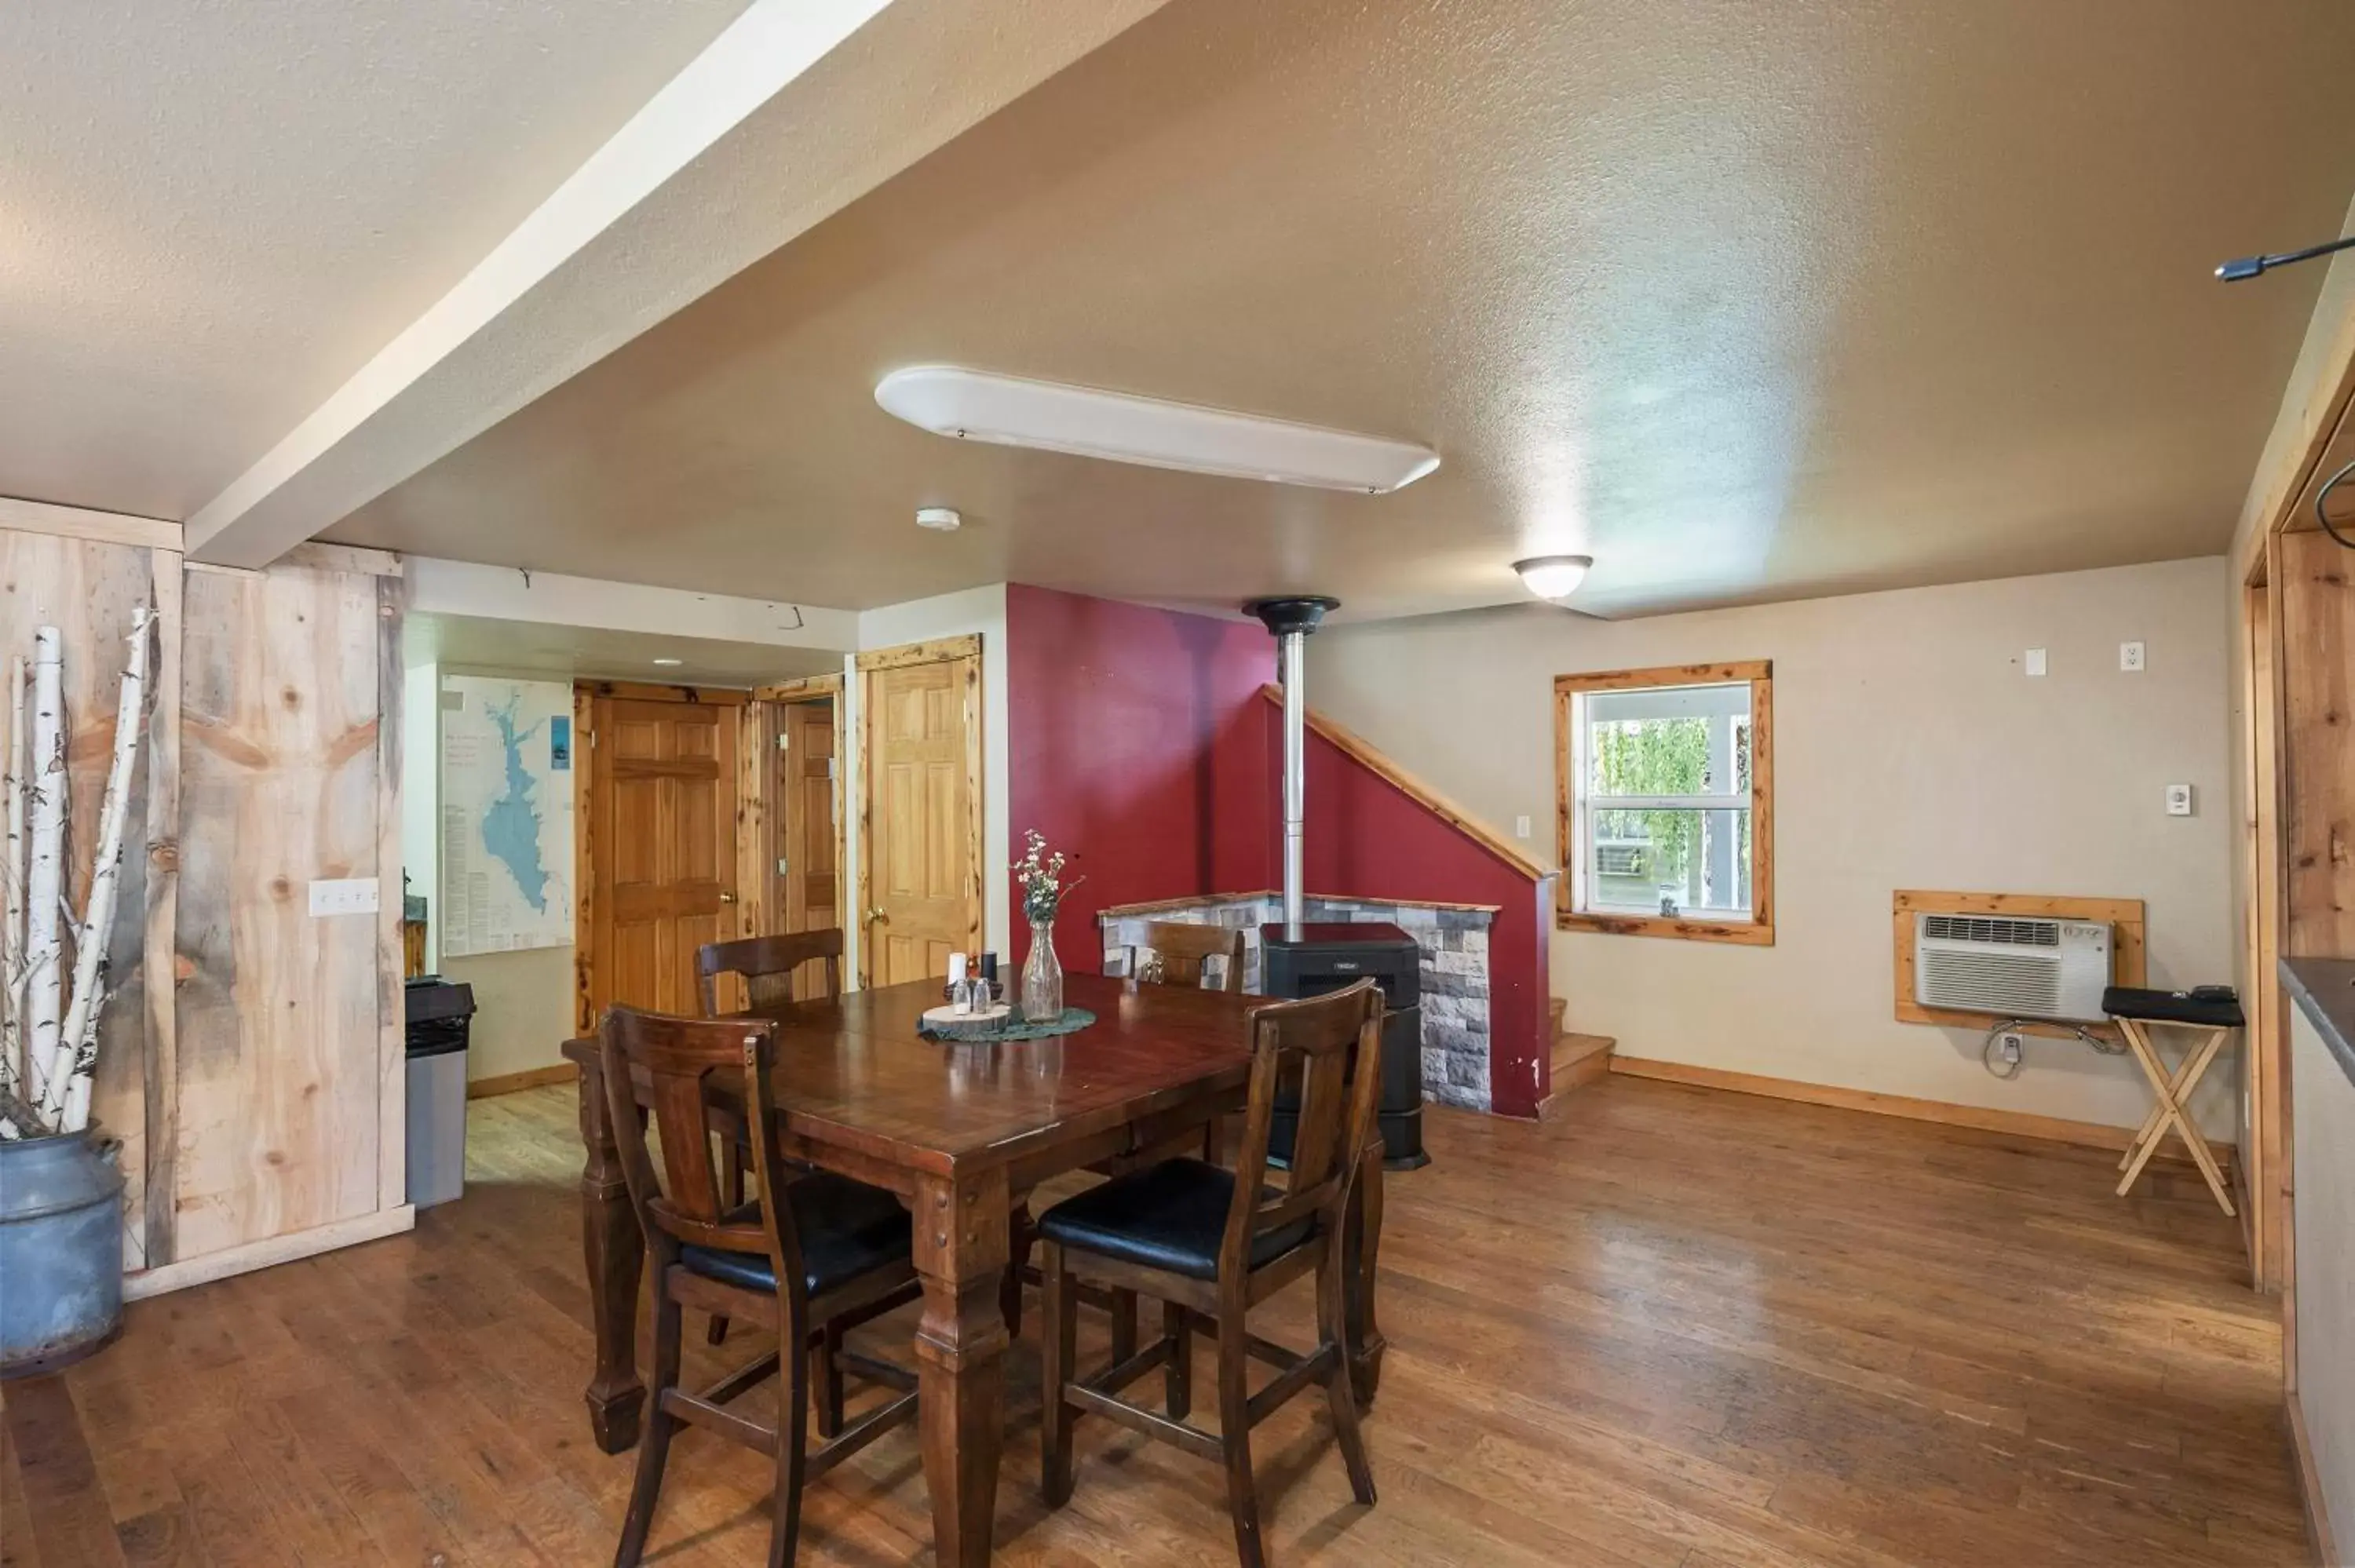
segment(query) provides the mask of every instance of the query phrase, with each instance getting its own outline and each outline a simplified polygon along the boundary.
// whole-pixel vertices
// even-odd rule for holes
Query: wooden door
[[[587,798],[580,812],[584,859],[579,884],[588,890],[577,959],[584,1032],[613,1002],[689,1015],[701,1012],[694,962],[698,947],[736,936],[736,759],[741,695],[679,689],[601,686],[589,689]]]
[[[861,975],[864,984],[882,985],[946,974],[951,952],[977,950],[982,942],[980,649],[977,636],[861,655]]]
[[[783,704],[778,732],[783,743],[775,755],[775,796],[783,811],[776,862],[783,931],[790,933],[837,928],[841,925],[835,699]],[[795,997],[810,997],[823,983],[822,965],[812,963],[794,978]]]

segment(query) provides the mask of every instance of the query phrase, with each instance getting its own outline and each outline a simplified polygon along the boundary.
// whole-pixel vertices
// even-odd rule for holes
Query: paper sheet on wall
[[[453,675],[443,679],[441,700],[441,844],[442,952],[450,957],[571,944],[574,937],[573,861],[572,692],[567,683]]]

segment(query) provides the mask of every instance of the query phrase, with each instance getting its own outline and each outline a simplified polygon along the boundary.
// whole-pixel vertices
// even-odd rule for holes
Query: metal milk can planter
[[[0,1142],[0,1379],[52,1372],[96,1352],[120,1334],[122,1323],[123,1176],[117,1164],[120,1145],[93,1129]]]

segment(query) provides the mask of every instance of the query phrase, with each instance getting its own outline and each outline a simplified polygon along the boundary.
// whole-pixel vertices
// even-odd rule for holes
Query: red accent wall
[[[1029,828],[1074,858],[1070,873],[1086,877],[1066,897],[1056,928],[1056,951],[1067,969],[1094,973],[1103,968],[1096,914],[1108,906],[1270,886],[1270,768],[1257,692],[1274,671],[1274,644],[1259,624],[1159,609],[1017,584],[1007,593],[1009,829],[1016,856]],[[1015,965],[1027,956],[1029,937],[1013,888]]]
[[[1305,883],[1310,893],[1498,906],[1489,936],[1491,1109],[1497,1114],[1530,1118],[1550,1091],[1550,1048],[1546,1033],[1550,991],[1548,887],[1508,863],[1312,730],[1307,742]],[[1263,744],[1281,760],[1281,708],[1263,701]],[[1272,810],[1277,857],[1281,854],[1281,803]]]
[[[1057,950],[1066,968],[1093,973],[1103,967],[1096,916],[1106,906],[1276,887],[1281,884],[1281,711],[1260,694],[1274,672],[1274,644],[1260,626],[1010,584],[1007,596],[1009,824],[1015,853],[1031,827],[1073,857],[1071,873],[1086,877],[1067,896],[1056,927]],[[1549,1089],[1547,910],[1532,880],[1313,732],[1309,741],[1305,883],[1310,893],[1499,906],[1491,934],[1491,1107],[1500,1114],[1532,1117]],[[1009,971],[1028,955],[1028,935],[1014,889],[1016,920]]]

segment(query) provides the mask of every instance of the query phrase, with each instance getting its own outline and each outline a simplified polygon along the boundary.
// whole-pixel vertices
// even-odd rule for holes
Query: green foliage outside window
[[[1593,793],[1602,796],[1705,794],[1710,791],[1708,721],[1699,717],[1603,721],[1590,726]],[[1659,885],[1689,886],[1700,835],[1700,815],[1691,810],[1597,810],[1591,831],[1597,840],[1640,839],[1653,845],[1652,877]]]

